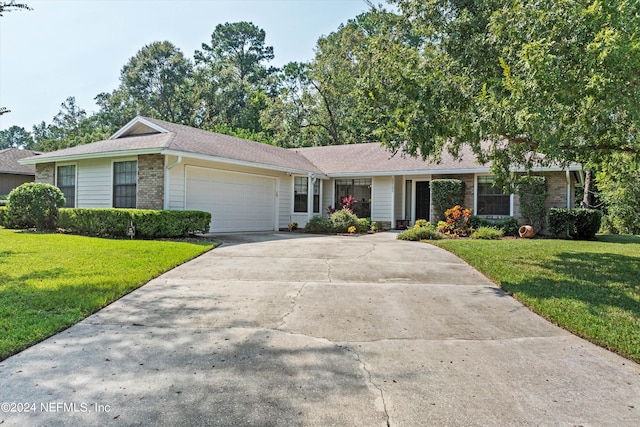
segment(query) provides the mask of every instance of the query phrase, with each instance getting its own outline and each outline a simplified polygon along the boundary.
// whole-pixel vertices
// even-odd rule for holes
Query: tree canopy
[[[411,153],[425,157],[436,156],[445,149],[457,154],[460,144],[469,144],[483,160],[492,161],[496,171],[505,171],[509,165],[532,166],[534,162],[579,162],[596,165],[618,152],[639,153],[638,126],[640,122],[640,31],[640,3],[627,1],[614,2],[561,0],[518,0],[506,3],[493,0],[468,1],[464,0],[389,0],[400,8],[401,20],[378,36],[372,51],[375,64],[368,85],[370,107],[376,118],[376,134],[392,149],[404,148]]]

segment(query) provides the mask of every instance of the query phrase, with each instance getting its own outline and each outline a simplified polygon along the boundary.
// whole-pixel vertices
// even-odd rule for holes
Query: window
[[[494,180],[493,176],[477,176],[477,215],[510,215],[510,195],[503,193],[502,188],[493,186]]]
[[[114,165],[113,198],[113,206],[116,208],[136,208],[137,167],[137,161],[126,161],[124,162],[115,162]]]
[[[294,177],[294,212],[307,212],[308,194],[308,177]],[[320,180],[316,179],[313,185],[313,213],[320,213]]]
[[[294,212],[307,212],[308,188],[308,181],[307,177],[294,177]]]
[[[67,166],[58,166],[57,170],[57,174],[56,181],[58,187],[64,195],[66,201],[64,207],[75,208],[75,193],[76,187],[75,183],[76,179],[76,165],[69,165]]]
[[[366,218],[371,216],[371,179],[336,179],[336,199],[335,203],[336,209],[342,209],[342,199],[351,195],[354,197],[354,202],[352,206],[352,209],[357,216],[361,218]]]

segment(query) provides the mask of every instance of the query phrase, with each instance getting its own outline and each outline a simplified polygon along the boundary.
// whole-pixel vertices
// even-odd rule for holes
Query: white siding
[[[390,221],[393,223],[392,213],[393,197],[393,177],[374,177],[372,181],[372,196],[371,217],[372,221]]]
[[[292,197],[293,187],[293,176],[284,175],[280,180],[280,186],[278,190],[279,196],[279,205],[278,209],[279,215],[279,229],[286,229],[291,222],[297,222],[291,218],[293,207]]]
[[[331,206],[335,208],[334,191],[335,182],[333,178],[329,180],[323,180],[322,197],[320,209],[320,213],[322,216],[326,216],[328,207]]]
[[[395,218],[393,218],[392,226],[395,227],[395,221],[398,219],[404,219],[403,215],[405,187],[405,182],[402,176],[394,177],[395,181],[394,202]]]
[[[112,159],[92,159],[90,160],[82,160],[77,162],[77,197],[76,206],[79,208],[112,208]]]

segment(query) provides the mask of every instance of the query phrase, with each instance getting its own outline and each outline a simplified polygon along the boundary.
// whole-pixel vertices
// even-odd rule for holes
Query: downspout
[[[164,186],[164,209],[167,210],[169,209],[169,171],[176,166],[182,162],[182,157],[178,156],[177,160],[173,163],[169,165],[167,164],[168,160],[168,156],[165,156],[165,163]]]

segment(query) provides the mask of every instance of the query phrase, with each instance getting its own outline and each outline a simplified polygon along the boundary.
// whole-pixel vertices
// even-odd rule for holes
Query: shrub
[[[60,189],[52,185],[42,183],[30,182],[21,185],[13,190],[9,195],[7,204],[8,210],[8,222],[11,228],[29,228],[34,227],[41,230],[48,230],[55,229],[57,224],[58,209],[64,205],[65,199],[63,194]]]
[[[436,229],[433,225],[429,224],[428,226],[420,227],[416,227],[408,229],[402,232],[397,235],[397,239],[404,240],[414,241],[427,240],[437,240],[442,238],[442,236]]]
[[[128,226],[134,224],[136,236],[144,238],[166,238],[185,237],[195,234],[208,232],[211,219],[211,213],[199,211],[140,210],[133,209],[61,209],[59,215],[59,227],[71,233],[105,237],[126,237]]]
[[[332,233],[332,226],[329,218],[317,216],[310,219],[307,223],[304,229],[305,232],[322,234],[323,233]]]
[[[7,228],[9,228],[8,225],[8,219],[7,208],[4,206],[0,206],[0,226]]]
[[[438,230],[443,233],[449,235],[453,235],[461,237],[465,237],[469,235],[471,231],[471,227],[468,223],[469,218],[471,215],[471,210],[462,208],[459,204],[445,211],[445,216],[446,218],[444,222],[439,222]]]
[[[577,208],[573,209],[569,209],[551,208],[548,214],[548,224],[549,232],[557,236],[570,237],[574,239],[581,240],[593,239],[600,228],[602,217],[602,212],[598,210]]]
[[[504,231],[489,227],[480,227],[471,234],[471,239],[495,240],[499,240],[503,236],[503,232]]]
[[[330,218],[331,224],[334,232],[339,233],[344,233],[348,231],[349,227],[353,226],[357,228],[359,223],[358,217],[347,209],[342,209],[333,213]]]
[[[530,176],[522,179],[517,186],[521,214],[527,223],[533,227],[537,231],[541,230],[546,216],[545,206],[545,202],[547,194],[545,177],[541,176]]]
[[[370,228],[372,232],[376,232],[379,231],[379,227],[378,223],[374,221],[375,222],[371,222],[371,228]]]
[[[430,184],[433,209],[437,220],[445,220],[445,211],[453,206],[464,204],[465,184],[463,181],[455,179],[435,179],[437,180],[432,180]]]
[[[482,217],[476,216],[471,216],[468,222],[469,226],[473,229],[477,229],[483,227],[489,227],[497,229],[502,231],[503,235],[510,236],[516,236],[518,233],[518,225],[517,220],[513,217],[506,217],[499,219],[490,219]]]
[[[419,219],[415,221],[414,228],[422,228],[431,226],[430,222],[424,219]]]
[[[358,224],[356,227],[357,231],[363,233],[368,232],[371,228],[371,222],[370,218],[359,218],[358,220]]]

